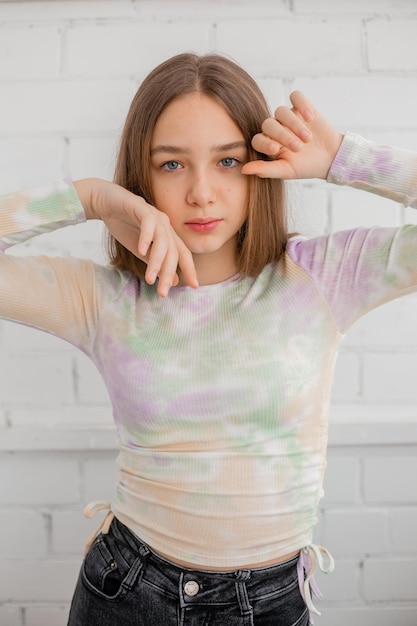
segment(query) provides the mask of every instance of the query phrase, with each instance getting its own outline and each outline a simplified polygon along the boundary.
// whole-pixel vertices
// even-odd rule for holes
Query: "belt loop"
[[[245,581],[250,579],[251,575],[251,570],[237,570],[235,573],[236,580],[239,581]]]
[[[143,560],[145,560],[150,556],[151,552],[148,548],[147,546],[142,543],[140,546],[138,551],[140,556]]]
[[[237,597],[242,617],[250,618],[250,624],[254,623],[253,622],[253,609],[249,601],[246,585],[246,581],[250,580],[251,574],[251,570],[237,570],[235,573],[236,580],[235,585]]]

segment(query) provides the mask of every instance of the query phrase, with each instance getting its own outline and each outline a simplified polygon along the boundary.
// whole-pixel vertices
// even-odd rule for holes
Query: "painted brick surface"
[[[43,184],[63,176],[112,178],[118,139],[130,101],[142,77],[163,58],[185,50],[225,52],[242,63],[258,80],[272,109],[286,101],[292,89],[302,89],[341,131],[352,130],[374,139],[416,149],[417,129],[415,106],[417,99],[417,5],[415,0],[145,0],[60,0],[0,2],[0,193]],[[334,575],[317,577],[325,597],[317,626],[417,626],[417,490],[417,441],[415,426],[417,339],[415,328],[417,297],[410,296],[372,312],[355,324],[343,343],[335,377],[331,418],[328,465],[315,540],[327,546],[337,559]],[[82,510],[90,499],[111,499],[116,473],[114,435],[107,393],[94,367],[82,354],[54,337],[6,322],[0,324],[0,626],[64,626],[86,539],[101,520],[84,520]],[[406,221],[417,222],[417,213],[388,201],[315,181],[290,185],[291,228],[309,236],[358,225],[397,225]],[[102,227],[93,222],[38,238],[12,253],[19,254],[72,254],[104,261]],[[349,418],[341,431],[334,416],[344,409]]]

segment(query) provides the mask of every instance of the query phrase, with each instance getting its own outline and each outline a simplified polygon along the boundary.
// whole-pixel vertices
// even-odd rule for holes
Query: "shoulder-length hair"
[[[253,135],[260,131],[262,123],[270,114],[266,101],[257,84],[247,72],[234,62],[223,56],[216,54],[198,55],[190,53],[184,53],[168,59],[153,70],[141,84],[131,104],[121,137],[114,178],[115,182],[153,204],[153,196],[150,177],[151,167],[150,153],[152,134],[157,121],[163,110],[173,99],[188,93],[199,92],[213,98],[222,105],[241,130],[247,145],[249,160],[268,158],[252,149],[251,142]],[[249,175],[247,218],[238,236],[237,262],[239,275],[256,277],[267,264],[278,260],[283,253],[288,237],[284,204],[284,182],[277,179],[263,179]],[[146,265],[110,235],[107,247],[111,264],[118,269],[129,271],[139,278],[144,278]]]

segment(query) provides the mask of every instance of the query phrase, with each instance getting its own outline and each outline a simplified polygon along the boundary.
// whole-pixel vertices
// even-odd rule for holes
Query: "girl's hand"
[[[324,117],[316,111],[310,101],[300,91],[293,91],[290,96],[292,107],[281,106],[275,111],[274,118],[269,118],[262,124],[262,132],[253,136],[252,145],[255,150],[271,157],[271,161],[256,160],[246,163],[242,168],[242,173],[256,175],[262,178],[297,179],[312,178],[319,178],[326,179],[328,172],[344,136],[336,131]]]
[[[160,296],[166,296],[170,288],[178,283],[179,279],[177,268],[181,269],[185,282],[192,287],[198,287],[197,277],[191,252],[173,230],[167,216],[149,204],[142,198],[113,183],[99,179],[92,178],[73,182],[85,211],[87,219],[101,219],[113,237],[132,253],[147,264],[145,279],[151,285],[159,278],[157,291]]]

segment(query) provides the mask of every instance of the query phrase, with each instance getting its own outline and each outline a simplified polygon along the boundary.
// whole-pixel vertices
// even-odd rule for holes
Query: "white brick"
[[[10,479],[0,481],[0,502],[8,505],[17,504],[23,504],[27,505],[51,503],[55,504],[64,503],[75,503],[79,497],[79,475],[78,462],[65,456],[20,454],[21,455],[0,454],[0,476],[6,476]]]
[[[372,132],[372,139],[380,143],[391,145],[410,150],[415,150],[415,146],[417,145],[417,131],[412,129],[406,130],[391,130],[388,128]],[[415,214],[417,213],[415,209],[411,209],[409,210]]]
[[[417,559],[395,559],[373,560],[365,560],[363,568],[363,590],[365,599],[370,602],[381,601],[385,602],[400,601],[416,601]]]
[[[404,208],[402,209],[404,216],[404,223],[407,224],[416,224],[417,222],[417,213],[415,209],[409,208]],[[417,141],[416,144],[414,145],[417,145]]]
[[[271,114],[275,111],[278,106],[282,104],[288,104],[288,96],[284,81],[278,78],[270,77],[266,77],[264,78],[257,78],[256,81],[265,98]]]
[[[76,351],[70,344],[55,336],[37,329],[13,322],[4,321],[5,329],[3,343],[4,348],[11,352],[20,353],[38,352],[51,353],[71,353]]]
[[[77,376],[77,397],[79,402],[83,404],[98,404],[107,405],[109,402],[109,394],[101,376],[97,368],[90,359],[81,353],[79,353],[75,359]]]
[[[69,605],[63,605],[65,606],[49,607],[28,606],[25,610],[25,626],[67,626],[69,609]]]
[[[71,256],[88,259],[100,264],[108,264],[108,258],[105,249],[105,228],[103,223],[98,220],[92,220],[83,224],[80,229],[75,229],[79,237],[71,238],[68,244],[68,249]]]
[[[4,626],[23,626],[23,613],[22,609],[16,606],[0,606],[0,623]]]
[[[417,440],[417,422],[415,412],[415,406],[375,405],[358,404],[332,405],[331,410],[331,425],[329,433],[329,441],[331,446],[337,446],[347,449],[352,445],[357,453],[364,453],[363,446],[372,446],[367,451],[367,457],[379,450],[378,446],[408,446],[400,451],[404,453],[408,451],[412,454],[417,454],[417,449],[415,445]],[[396,454],[401,454],[395,447]]]
[[[417,387],[415,383],[415,370],[417,359],[417,355],[413,354],[402,353],[377,353],[373,354],[365,354],[363,358],[364,368],[363,376],[364,378],[364,397],[367,402],[375,403],[392,402],[398,402],[404,404],[417,401]]]
[[[323,502],[324,506],[331,504],[342,503],[357,503],[360,498],[360,462],[358,458],[352,457],[345,457],[332,455],[328,455],[328,465],[326,471],[324,483],[324,492],[325,494]]]
[[[169,20],[185,20],[208,19],[212,20],[227,19],[235,20],[238,13],[239,19],[249,19],[258,18],[260,15],[267,20],[273,17],[279,16],[289,12],[286,0],[259,0],[255,3],[251,0],[216,0],[208,2],[197,2],[194,0],[175,0],[174,4],[172,0],[140,0],[135,3],[140,16],[147,19],[151,18]]]
[[[2,557],[13,555],[41,555],[45,553],[47,548],[47,536],[46,521],[44,516],[37,512],[25,509],[0,510],[0,527],[2,531],[0,534],[0,553]]]
[[[349,130],[358,133],[362,129],[384,128],[397,129],[410,127],[415,128],[416,124],[415,109],[414,104],[417,99],[417,81],[413,78],[361,76],[356,75],[352,77],[322,77],[314,79],[308,77],[296,79],[291,85],[291,89],[299,89],[305,93],[319,110],[342,132]],[[399,99],[401,103],[401,113],[398,107]]]
[[[288,184],[288,219],[290,232],[296,232],[303,236],[310,237],[318,236],[322,234],[327,230],[328,216],[327,207],[328,199],[327,190],[323,185],[312,183],[306,183],[300,184],[296,182]]]
[[[394,13],[415,13],[416,9],[415,0],[337,0],[337,4],[334,0],[314,0],[314,3],[310,0],[293,0],[294,9],[296,13],[312,13],[316,14],[322,12],[326,14],[336,13],[371,14],[380,13],[384,14],[387,12]]]
[[[388,522],[386,512],[360,508],[360,510],[348,509],[326,510],[323,519],[323,541],[325,546],[335,555],[367,554],[371,553],[378,554],[386,552],[388,547]]]
[[[100,515],[92,521],[85,518],[81,509],[74,511],[61,511],[52,513],[52,549],[55,554],[71,554],[79,556],[83,554],[84,547],[88,538],[99,524]]]
[[[366,25],[368,50],[369,70],[399,70],[403,72],[417,69],[417,40],[415,35],[417,30],[417,19],[408,18],[407,20],[378,19],[369,21]]]
[[[68,53],[68,69],[70,74],[78,76],[109,76],[138,75],[142,77],[155,66],[169,57],[188,50],[201,53],[208,52],[210,48],[210,24],[165,22],[160,19],[157,23],[140,21],[117,25],[102,24],[83,26],[75,26],[68,31],[67,37]],[[94,47],[90,44],[94,40]]]
[[[67,81],[34,83],[10,83],[2,87],[0,102],[0,133],[36,133],[86,131],[90,133],[97,131],[118,131],[123,123],[136,88],[128,79],[98,80],[92,78],[87,81]]]
[[[0,362],[0,397],[4,403],[22,404],[33,403],[39,406],[48,406],[63,403],[71,403],[73,399],[72,368],[71,360],[60,355],[12,356]]]
[[[382,503],[386,502],[415,504],[417,497],[417,482],[415,478],[417,475],[417,458],[414,456],[392,456],[387,454],[381,456],[369,457],[364,460],[364,492],[365,500],[370,503]]]
[[[15,246],[12,253],[21,256],[25,256],[37,254],[45,254],[63,256],[74,256],[89,259],[99,263],[103,263],[105,259],[104,246],[104,226],[102,222],[98,220],[90,220],[79,225],[62,228],[51,233],[44,234],[32,239],[29,243],[22,246]]]
[[[393,552],[413,553],[417,553],[417,508],[404,507],[404,508],[395,509],[390,511],[391,543]]]
[[[87,138],[70,138],[69,145],[69,170],[74,180],[87,177],[97,177],[109,180],[113,180],[118,141],[118,137],[89,137]]]
[[[41,409],[29,408],[19,409],[13,408],[10,412],[10,419],[11,425],[15,427],[44,425],[49,427],[54,426],[60,429],[65,428],[70,428],[74,429],[78,428],[85,429],[91,427],[95,429],[100,426],[105,427],[112,427],[114,423],[110,404],[105,407],[81,407],[77,406],[69,407],[63,407],[48,409]]]
[[[345,402],[354,402],[358,400],[361,394],[360,377],[360,359],[357,354],[343,351],[341,351],[338,357],[336,365],[332,390],[332,401],[336,403]]]
[[[399,348],[408,350],[417,348],[417,334],[415,330],[415,321],[417,317],[417,301],[414,294],[385,304],[368,313],[356,322],[347,335],[344,346],[353,346],[376,350],[391,350],[395,352]]]
[[[417,622],[417,607],[397,606],[391,607],[385,605],[381,607],[376,606],[358,607],[352,607],[351,604],[342,606],[338,608],[323,608],[321,617],[317,619],[317,626],[392,626],[395,624],[399,626],[415,626]]]
[[[15,79],[54,78],[59,75],[60,65],[60,49],[61,33],[58,28],[41,26],[5,27],[0,28],[0,79]]]
[[[1,8],[2,20],[7,21],[48,21],[77,19],[133,17],[137,15],[134,5],[131,0],[119,0],[99,2],[95,0],[63,0],[50,2],[50,0],[36,1],[29,0],[25,2],[19,2],[3,3]]]
[[[21,453],[30,451],[38,453],[61,452],[61,453],[70,451],[75,459],[77,451],[115,451],[117,438],[114,427],[90,427],[87,423],[81,427],[52,428],[48,427],[39,428],[38,424],[34,427],[20,428],[9,427],[2,430],[0,438],[0,452],[17,452]]]
[[[391,200],[372,194],[367,194],[356,189],[346,187],[344,188],[337,188],[332,185],[331,194],[331,202],[332,206],[331,217],[331,222],[332,230],[336,231],[355,228],[359,226],[367,227],[378,226],[393,226],[401,224],[401,217],[399,205]]]
[[[118,468],[116,464],[116,454],[112,452],[101,456],[97,456],[92,459],[84,462],[83,483],[83,500],[86,504],[91,501],[96,500],[100,500],[111,501],[114,496],[117,479],[117,474]],[[93,529],[95,523],[93,521]]]
[[[357,603],[359,600],[359,564],[355,561],[346,561],[336,558],[334,571],[330,574],[326,575],[319,571],[315,574],[315,578],[320,590],[323,594],[323,602],[329,603],[332,602],[348,602]],[[318,625],[321,626],[321,619]]]
[[[47,184],[54,180],[60,180],[67,172],[63,172],[64,142],[59,139],[44,139],[40,138],[36,140],[31,139],[12,138],[14,139],[0,139],[0,169],[1,173],[0,186],[0,193],[6,193],[26,188],[39,186],[43,184]]]
[[[8,601],[15,602],[30,602],[35,600],[39,602],[65,602],[71,599],[75,586],[81,561],[57,559],[48,561],[42,561],[38,559],[19,561],[21,560],[1,559],[0,564],[0,602]]]
[[[361,27],[359,23],[319,20],[270,20],[266,22],[261,20],[241,21],[236,19],[232,22],[219,22],[217,26],[217,47],[220,52],[229,54],[245,67],[250,72],[258,77],[270,75],[281,77],[293,77],[300,74],[315,75],[334,73],[357,73],[361,67]],[[296,41],[304,44],[295,45]]]

